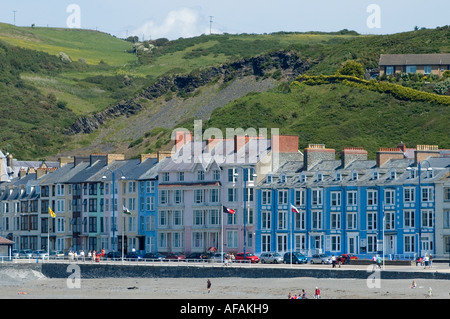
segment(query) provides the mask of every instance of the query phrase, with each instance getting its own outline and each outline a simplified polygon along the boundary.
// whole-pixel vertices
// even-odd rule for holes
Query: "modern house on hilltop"
[[[391,75],[399,73],[420,73],[425,75],[432,74],[442,76],[443,72],[450,69],[450,53],[444,53],[440,54],[381,54],[379,62],[380,76],[384,75]]]

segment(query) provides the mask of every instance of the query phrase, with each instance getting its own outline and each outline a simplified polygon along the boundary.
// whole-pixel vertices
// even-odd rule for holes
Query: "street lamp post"
[[[115,256],[115,240],[116,242],[115,235],[116,226],[115,223],[115,216],[116,206],[115,197],[116,189],[115,182],[116,178],[115,175],[115,171],[113,171],[109,169],[107,169],[105,173],[102,177],[103,180],[107,179],[106,172],[109,172],[111,174],[112,184],[112,213],[113,211],[112,220],[112,229],[113,233],[112,240],[112,250],[114,253],[114,258]],[[120,178],[121,180],[125,179],[125,178],[122,174]],[[122,241],[122,247],[124,243]]]
[[[424,161],[419,161],[417,165],[418,179],[418,184],[417,201],[418,205],[417,209],[418,213],[417,215],[418,219],[418,257],[422,256],[421,255],[422,247],[422,213],[421,209],[422,203],[422,182],[421,177],[422,167],[422,163],[426,162],[429,166],[426,171],[430,171],[432,170],[430,162],[427,160],[422,160]],[[406,168],[410,171],[414,169],[410,167]]]
[[[246,226],[246,221],[248,217],[249,212],[248,211],[247,203],[248,191],[248,184],[247,184],[249,180],[249,171],[253,171],[253,168],[249,167],[242,167],[243,180],[244,184],[244,193],[243,200],[244,204],[243,213],[243,227],[244,225],[243,232],[243,246],[244,262],[246,259],[246,243],[247,239]],[[257,174],[252,173],[252,181],[254,177],[257,177]],[[233,174],[235,177],[239,176],[238,172]]]

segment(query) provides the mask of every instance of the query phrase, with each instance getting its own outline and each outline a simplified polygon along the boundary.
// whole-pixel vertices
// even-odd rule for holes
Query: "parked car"
[[[48,259],[49,255],[47,251],[43,250],[37,250],[33,252],[33,258],[35,258]]]
[[[165,259],[165,256],[161,254],[157,253],[145,253],[142,258],[145,260],[156,260],[161,261]]]
[[[19,258],[30,258],[34,257],[32,255],[32,250],[28,249],[23,249],[25,250],[20,250],[19,253]]]
[[[64,258],[64,252],[60,250],[54,250],[50,252],[50,258],[54,259],[57,258],[62,258],[60,259]]]
[[[221,262],[226,260],[226,255],[228,254],[224,253],[216,253],[212,255],[209,259],[211,261],[217,262]]]
[[[351,262],[349,261],[351,260],[356,260],[358,259],[357,256],[356,256],[349,254],[340,254],[336,259],[337,263],[343,264]]]
[[[127,253],[125,257],[127,259],[142,259],[142,255],[141,255],[134,251]]]
[[[184,260],[186,259],[185,255],[181,254],[170,253],[166,254],[165,259],[168,260]]]
[[[107,253],[106,253],[105,257],[108,259],[121,259],[122,255],[122,253],[118,251],[111,251]]]
[[[260,259],[261,263],[282,263],[283,261],[283,256],[280,254],[276,252],[266,252],[268,253],[263,253],[260,255]]]
[[[187,261],[193,261],[206,260],[210,258],[215,254],[211,253],[201,253],[196,252],[189,254],[186,258]]]
[[[237,253],[235,256],[235,260],[238,261],[243,261],[244,259],[249,261],[252,263],[257,263],[261,260],[257,256],[251,253],[245,253],[245,259],[244,257],[244,253]]]
[[[18,259],[19,257],[19,250],[15,249],[13,250],[12,251],[12,258]]]
[[[330,255],[320,254],[313,254],[310,260],[311,265],[312,264],[330,264],[332,263]]]
[[[283,258],[283,262],[286,264],[292,263],[299,264],[307,263],[308,262],[307,257],[302,254],[298,252],[294,252],[292,253],[288,252],[284,254]]]

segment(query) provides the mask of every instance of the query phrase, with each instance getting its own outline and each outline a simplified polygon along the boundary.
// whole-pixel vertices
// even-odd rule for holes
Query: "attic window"
[[[306,175],[304,174],[300,174],[299,179],[300,182],[302,183],[306,182]]]
[[[266,177],[266,183],[272,183],[272,175],[268,174]]]
[[[342,175],[339,171],[338,173],[337,171],[335,179],[337,181],[341,181],[342,179]]]
[[[390,179],[392,179],[392,180],[396,179],[396,171],[395,170],[391,170],[390,173]]]
[[[319,173],[318,171],[316,180],[318,181],[322,181],[323,179],[323,175],[320,171]]]
[[[352,180],[356,180],[354,181],[358,180],[358,173],[355,171],[353,171],[352,174]]]
[[[433,178],[433,169],[432,168],[428,168],[427,171],[427,178]]]
[[[285,183],[286,181],[286,175],[285,174],[281,174],[280,177],[280,181],[281,183]]]
[[[373,180],[378,180],[379,179],[379,175],[378,171],[373,171],[373,177],[372,175]]]

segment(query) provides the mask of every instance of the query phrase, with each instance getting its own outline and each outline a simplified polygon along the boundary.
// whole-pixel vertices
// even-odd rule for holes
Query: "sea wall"
[[[76,274],[83,278],[201,278],[229,277],[254,278],[290,278],[301,277],[342,279],[347,278],[366,279],[375,273],[370,266],[367,270],[357,269],[333,268],[306,268],[296,265],[292,267],[254,267],[234,265],[226,267],[218,265],[188,265],[184,264],[178,265],[133,265],[90,263],[34,263],[0,263],[0,281],[14,281],[38,279],[42,277],[51,278],[67,278]],[[450,280],[450,272],[425,271],[420,267],[417,271],[413,268],[405,270],[386,270],[377,272],[381,279],[429,279]]]
[[[30,263],[28,264],[1,264],[0,269],[9,269],[13,268],[22,271],[27,269],[34,273],[39,272],[48,278],[67,278],[77,272],[83,278],[200,278],[229,277],[256,278],[292,278],[297,277],[330,278],[341,279],[345,278],[366,279],[375,272],[369,266],[367,270],[362,270],[339,268],[332,268],[324,269],[305,268],[296,265],[292,267],[254,267],[234,265],[230,267],[226,267],[218,265],[213,267],[209,265],[203,266],[191,265],[132,265],[92,263],[81,264],[55,263]],[[425,271],[421,268],[416,271],[412,269],[402,271],[388,270],[378,272],[381,279],[442,279],[446,280],[450,279],[450,273],[446,272],[430,271]]]

